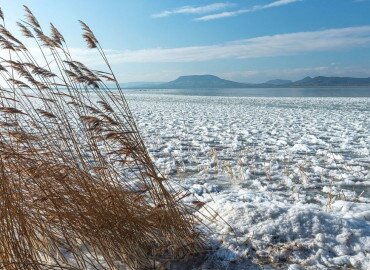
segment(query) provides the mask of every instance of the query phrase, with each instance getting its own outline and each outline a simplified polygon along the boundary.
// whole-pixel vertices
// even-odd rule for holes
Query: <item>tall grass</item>
[[[84,22],[80,22],[86,44],[98,54],[106,65],[106,71],[92,70],[82,63],[74,60],[63,37],[54,25],[50,24],[50,35],[46,34],[36,18],[29,9],[25,7],[26,19],[18,22],[21,33],[38,47],[41,54],[41,59],[19,39],[7,30],[3,14],[0,10],[0,43],[2,54],[0,65],[0,178],[0,269],[12,270],[25,269],[119,269],[120,265],[127,265],[131,268],[152,268],[155,263],[162,260],[183,257],[201,249],[203,240],[195,230],[196,220],[155,167],[145,147],[122,91],[100,44],[91,30]],[[118,89],[112,92],[107,88],[112,83]]]

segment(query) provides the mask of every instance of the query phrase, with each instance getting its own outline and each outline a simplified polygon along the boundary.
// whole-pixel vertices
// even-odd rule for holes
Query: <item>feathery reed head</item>
[[[92,31],[87,24],[80,20],[81,21],[79,21],[83,31],[83,37],[85,40],[89,48],[96,48],[98,43],[98,41]]]
[[[62,43],[65,42],[64,38],[55,26],[51,23],[50,22],[50,26],[52,37],[51,37],[53,41],[61,46],[62,46]]]
[[[25,15],[27,20],[29,24],[33,26],[35,28],[40,29],[41,27],[38,21],[29,8],[25,5],[23,5],[26,14]]]
[[[21,32],[23,35],[24,36],[28,38],[34,38],[34,36],[30,30],[23,24],[19,22],[17,22],[18,27],[19,27]]]

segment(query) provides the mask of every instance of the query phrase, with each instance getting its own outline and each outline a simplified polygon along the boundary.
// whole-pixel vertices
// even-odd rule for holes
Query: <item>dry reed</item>
[[[108,71],[96,71],[73,59],[63,37],[54,25],[50,25],[50,36],[45,33],[35,16],[26,6],[26,19],[17,23],[22,35],[36,43],[42,55],[41,61],[17,38],[7,30],[1,9],[0,44],[5,57],[0,59],[0,81],[4,82],[0,87],[0,269],[13,270],[28,269],[119,269],[121,264],[136,269],[152,269],[157,261],[184,257],[202,249],[202,239],[195,229],[196,221],[190,210],[179,201],[180,195],[174,192],[155,167],[145,147],[122,91],[100,44],[90,28],[82,21],[83,36],[88,46],[98,53],[106,65]],[[114,83],[117,90],[108,90],[107,82]]]

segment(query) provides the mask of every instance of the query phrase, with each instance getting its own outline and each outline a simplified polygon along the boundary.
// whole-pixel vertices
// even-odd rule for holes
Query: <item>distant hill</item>
[[[370,86],[370,77],[368,78],[362,78],[340,77],[331,77],[317,76],[319,77],[310,78],[312,77],[307,77],[301,80],[292,83],[290,86],[295,87],[309,87],[322,86],[320,87],[327,86],[343,86],[341,87],[350,86]]]
[[[157,85],[157,87],[167,89],[174,89],[195,88],[241,88],[250,87],[250,84],[241,83],[223,79],[213,75],[192,75],[190,76],[181,76],[175,80],[162,84]]]
[[[242,83],[223,79],[213,75],[191,75],[187,76],[181,76],[175,80],[164,83],[131,83],[128,85],[120,84],[126,88],[166,89],[180,89],[203,88],[280,88],[287,87],[285,88],[294,87],[345,87],[370,87],[370,78],[333,77],[328,77],[320,76],[312,78],[313,77],[307,77],[303,79],[293,82],[289,80],[283,80],[277,79],[268,81],[260,84]]]

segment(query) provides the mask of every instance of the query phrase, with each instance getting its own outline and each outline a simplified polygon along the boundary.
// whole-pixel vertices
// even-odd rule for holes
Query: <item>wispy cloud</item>
[[[363,26],[324,30],[308,32],[301,32],[268,36],[264,36],[225,43],[206,46],[196,46],[173,48],[158,48],[138,50],[127,50],[123,51],[115,50],[107,50],[106,52],[111,62],[116,64],[127,63],[144,63],[197,62],[224,59],[241,59],[282,56],[294,55],[311,52],[339,50],[347,50],[358,47],[370,45],[370,25]],[[94,53],[81,49],[74,49],[73,53],[83,60],[96,65],[99,61],[94,57]]]
[[[255,12],[259,10],[267,9],[272,8],[278,7],[298,2],[303,1],[304,0],[278,0],[268,4],[262,5],[256,5],[250,8],[246,9],[242,9],[231,11],[227,11],[219,13],[204,16],[194,19],[197,21],[207,21],[219,19],[224,18],[237,16],[241,14]]]
[[[181,7],[171,10],[166,10],[159,13],[155,14],[152,15],[153,18],[159,18],[166,17],[177,14],[204,14],[218,11],[223,10],[230,7],[235,6],[235,4],[226,2],[227,3],[215,3],[203,6],[185,6]]]

